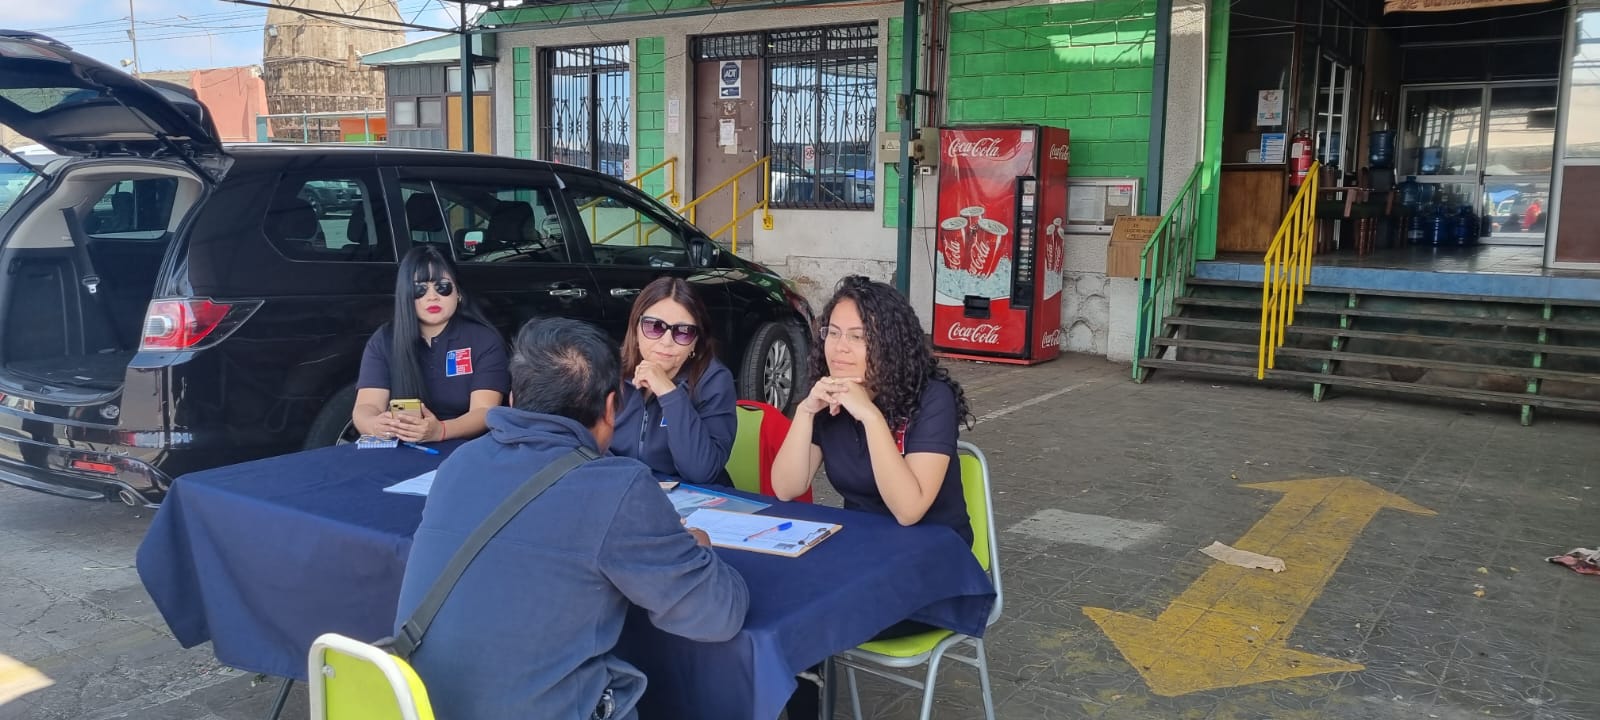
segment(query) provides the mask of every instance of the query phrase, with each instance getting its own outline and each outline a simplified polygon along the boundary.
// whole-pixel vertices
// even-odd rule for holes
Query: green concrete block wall
[[[519,47],[512,50],[514,149],[515,156],[519,158],[534,158],[533,108],[533,91],[532,87],[533,69],[531,48]]]
[[[949,76],[944,92],[945,120],[948,124],[1029,123],[1066,127],[1072,131],[1072,175],[1083,177],[1145,177],[1149,145],[1149,125],[1155,33],[1154,3],[1140,0],[1088,0],[1006,9],[959,11],[952,13],[948,30]],[[891,21],[887,107],[892,110],[899,87],[899,21]],[[885,225],[893,228],[898,204],[896,177],[885,177]],[[887,129],[899,129],[892,116]]]
[[[663,37],[638,38],[635,55],[636,63],[635,143],[636,173],[641,173],[665,160],[665,42]],[[642,188],[653,196],[659,196],[667,190],[665,170],[654,173],[642,181]]]

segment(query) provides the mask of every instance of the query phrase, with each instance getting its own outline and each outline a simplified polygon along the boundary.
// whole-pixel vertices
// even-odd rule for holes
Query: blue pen
[[[746,542],[771,532],[788,530],[793,526],[792,522],[788,522],[786,521],[776,526],[765,529],[749,536],[745,540]]]
[[[436,455],[440,454],[440,451],[436,449],[427,447],[413,442],[405,441],[401,443],[404,446],[424,452],[431,455]]]

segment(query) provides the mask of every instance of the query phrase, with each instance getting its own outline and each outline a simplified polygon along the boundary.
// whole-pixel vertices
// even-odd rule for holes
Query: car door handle
[[[548,294],[554,297],[573,298],[584,298],[588,294],[586,290],[582,288],[559,288],[550,290],[549,289]]]
[[[609,291],[611,296],[620,298],[623,297],[627,297],[639,294],[642,290],[635,288],[614,288]]]

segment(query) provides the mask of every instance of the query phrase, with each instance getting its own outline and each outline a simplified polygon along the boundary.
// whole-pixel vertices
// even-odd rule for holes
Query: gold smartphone
[[[417,417],[421,417],[422,402],[418,399],[391,399],[389,403],[391,412],[397,415],[402,414],[409,414]]]

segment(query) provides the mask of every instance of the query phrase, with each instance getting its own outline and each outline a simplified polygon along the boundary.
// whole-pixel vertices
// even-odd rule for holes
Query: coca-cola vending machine
[[[942,356],[1031,365],[1058,357],[1062,337],[1060,296],[1063,286],[1070,144],[1067,129],[1029,125],[948,127],[940,130],[941,154],[933,339],[935,351]]]

